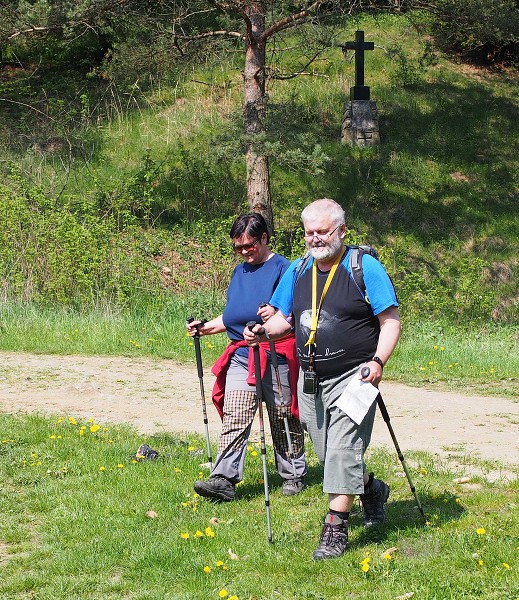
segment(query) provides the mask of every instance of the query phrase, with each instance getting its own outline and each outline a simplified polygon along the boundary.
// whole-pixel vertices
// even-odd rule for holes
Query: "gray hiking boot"
[[[344,553],[348,545],[348,521],[342,519],[335,515],[327,514],[321,534],[319,545],[313,554],[313,560],[320,560],[339,557]]]
[[[210,477],[207,481],[199,480],[195,482],[194,487],[195,491],[201,496],[216,500],[225,502],[235,500],[235,485],[225,478],[219,475]]]
[[[297,495],[305,489],[305,483],[304,478],[300,477],[302,478],[288,479],[284,480],[282,486],[282,494],[288,496]]]
[[[365,493],[360,495],[360,499],[364,512],[364,526],[368,527],[377,524],[383,523],[385,519],[385,514],[384,505],[387,501],[390,493],[390,488],[384,481],[375,479],[372,472],[370,473],[368,483],[365,487]]]

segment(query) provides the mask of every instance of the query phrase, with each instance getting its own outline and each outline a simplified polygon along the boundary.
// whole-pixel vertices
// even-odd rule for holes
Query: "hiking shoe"
[[[369,480],[365,488],[365,493],[360,495],[360,499],[364,512],[364,526],[368,527],[377,524],[383,523],[385,516],[384,503],[387,502],[390,492],[389,486],[384,481],[373,478],[373,473],[370,473]]]
[[[235,485],[225,478],[221,476],[214,476],[205,481],[199,480],[195,482],[194,487],[195,491],[201,496],[212,499],[225,502],[234,500],[235,496]]]
[[[313,554],[313,560],[320,560],[339,557],[344,553],[348,545],[348,521],[342,519],[335,515],[327,514],[321,534],[319,545]]]
[[[135,460],[155,460],[158,456],[159,453],[146,444],[141,444],[138,449],[135,455]]]
[[[289,496],[296,495],[303,491],[305,485],[304,478],[300,477],[302,478],[288,479],[284,480],[282,486],[282,494]]]

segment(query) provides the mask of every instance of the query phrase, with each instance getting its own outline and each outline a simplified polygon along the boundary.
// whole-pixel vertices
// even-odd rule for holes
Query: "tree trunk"
[[[266,42],[263,35],[265,30],[265,10],[263,1],[251,2],[247,10],[248,22],[245,55],[244,78],[244,118],[247,137],[246,162],[247,178],[247,199],[250,210],[262,214],[266,220],[271,234],[273,229],[273,218],[270,188],[269,165],[268,157],[263,154],[258,148],[256,137],[265,131],[265,82]]]

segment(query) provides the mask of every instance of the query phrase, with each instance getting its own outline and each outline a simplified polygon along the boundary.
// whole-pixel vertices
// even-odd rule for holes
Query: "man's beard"
[[[312,246],[312,244],[307,244],[307,248],[308,248],[313,258],[319,261],[326,261],[334,259],[337,255],[341,249],[343,245],[343,241],[338,234],[329,242],[323,246]]]

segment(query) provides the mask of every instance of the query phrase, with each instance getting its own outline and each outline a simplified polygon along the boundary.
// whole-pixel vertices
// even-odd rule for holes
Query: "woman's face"
[[[265,261],[270,251],[269,250],[266,243],[266,235],[264,232],[260,238],[255,238],[246,233],[245,233],[240,236],[232,239],[233,246],[235,253],[243,259],[243,261],[253,265],[260,264]]]

